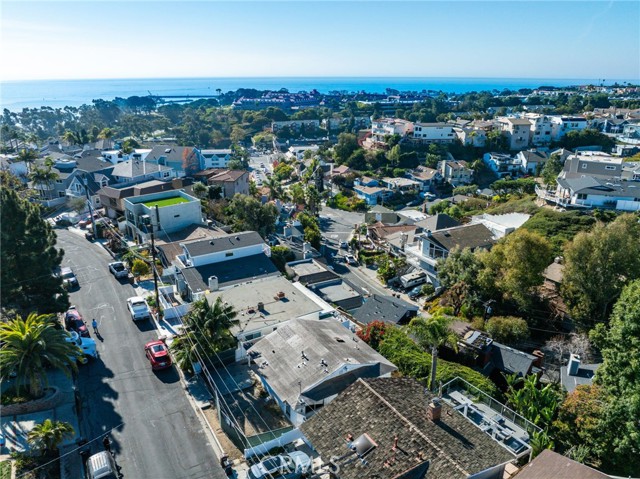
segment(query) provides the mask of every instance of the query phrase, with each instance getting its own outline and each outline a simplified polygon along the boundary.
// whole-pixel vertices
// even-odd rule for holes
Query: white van
[[[427,282],[427,276],[425,272],[419,271],[404,275],[400,277],[400,281],[404,289],[407,290],[423,284]]]
[[[76,359],[81,363],[85,365],[88,360],[88,357],[96,358],[98,357],[97,348],[95,340],[88,338],[84,338],[80,336],[77,332],[73,331],[68,331],[66,341],[72,343],[76,344],[82,351],[84,355]]]
[[[105,451],[103,451],[89,457],[87,464],[88,479],[117,479],[118,477],[117,467],[111,454]]]

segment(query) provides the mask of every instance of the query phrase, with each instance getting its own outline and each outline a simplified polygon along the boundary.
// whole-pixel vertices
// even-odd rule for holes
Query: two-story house
[[[452,125],[445,123],[415,123],[411,140],[416,143],[422,144],[441,143],[452,143],[457,138]]]
[[[382,178],[382,185],[387,188],[395,192],[403,192],[419,191],[421,184],[413,179],[399,177],[395,178],[387,177]]]
[[[552,121],[550,116],[536,113],[525,113],[524,118],[529,120],[531,133],[531,144],[535,146],[548,146],[552,140],[552,132],[553,128]]]
[[[257,232],[248,231],[208,239],[179,243],[183,253],[176,255],[174,262],[175,267],[174,280],[180,292],[191,301],[199,299],[207,292],[224,290],[237,284],[253,281],[280,274],[270,258],[271,250]]]
[[[226,168],[228,164],[232,157],[232,149],[202,149],[201,154],[203,159],[203,163],[202,165],[203,169],[218,168]]]
[[[440,172],[436,169],[431,168],[424,166],[419,166],[413,170],[410,170],[408,173],[409,178],[419,183],[420,187],[419,188],[421,191],[426,192],[431,191],[434,185],[442,181],[442,176]]]
[[[155,163],[148,162],[145,160],[140,161],[134,159],[130,159],[118,163],[114,165],[111,174],[115,182],[122,184],[132,184],[152,180],[159,180],[170,181],[177,176],[176,171],[170,167]]]
[[[462,160],[455,160],[451,154],[447,153],[448,159],[438,162],[438,169],[444,181],[452,185],[454,188],[458,186],[471,184],[473,180],[473,171],[469,166],[467,162]]]
[[[387,148],[387,140],[389,136],[397,135],[404,137],[411,135],[413,131],[414,126],[412,122],[406,120],[391,118],[383,118],[372,121],[371,134],[363,143],[363,147],[368,149],[383,148]]]
[[[471,146],[475,147],[482,148],[486,145],[486,141],[487,135],[485,130],[480,128],[471,127],[465,126],[454,126],[453,131],[459,141],[465,146]]]
[[[147,164],[155,164],[171,168],[175,171],[178,177],[191,176],[205,168],[204,167],[205,161],[199,149],[194,147],[189,147],[170,145],[157,145],[143,158]]]
[[[150,241],[152,232],[158,232],[171,233],[185,228],[193,224],[205,224],[202,213],[200,200],[189,195],[182,191],[167,191],[123,199],[124,203],[126,226],[126,234],[141,243]]]
[[[521,175],[523,171],[522,162],[519,157],[501,153],[490,152],[483,155],[483,161],[499,178],[503,178],[507,176],[514,178]]]
[[[205,180],[210,187],[220,187],[222,198],[231,198],[236,194],[249,195],[250,176],[249,172],[245,170],[217,170],[213,169],[204,171],[194,175],[197,179]]]
[[[416,236],[415,245],[406,245],[404,249],[408,263],[425,271],[433,284],[438,286],[437,265],[438,261],[446,258],[451,250],[456,247],[461,249],[468,248],[472,250],[481,249],[490,249],[495,242],[493,233],[483,224],[471,224],[433,231],[429,230]]]
[[[588,121],[586,118],[578,116],[551,116],[552,132],[552,141],[558,141],[564,137],[568,133],[572,131],[580,131],[588,128]]]
[[[520,162],[524,173],[537,176],[540,172],[549,158],[549,154],[545,151],[534,149],[520,151],[516,155],[516,157]]]

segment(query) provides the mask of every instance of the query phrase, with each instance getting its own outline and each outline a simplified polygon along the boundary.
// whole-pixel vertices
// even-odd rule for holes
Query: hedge
[[[432,356],[423,350],[402,330],[396,327],[386,329],[384,338],[379,347],[379,352],[387,359],[396,365],[402,374],[413,377],[419,380],[428,379],[431,373],[431,364]],[[437,367],[436,380],[444,384],[457,376],[467,381],[492,397],[497,397],[498,393],[497,387],[491,380],[480,373],[464,365],[443,360],[439,358]]]

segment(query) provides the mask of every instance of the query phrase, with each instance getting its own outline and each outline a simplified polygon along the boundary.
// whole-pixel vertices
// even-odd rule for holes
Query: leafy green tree
[[[447,346],[456,351],[458,350],[457,341],[457,337],[450,328],[451,319],[444,316],[433,316],[429,318],[417,317],[412,319],[409,325],[409,330],[416,338],[421,347],[427,350],[430,350],[432,359],[430,382],[430,390],[435,392],[437,385],[436,378],[438,351],[440,347]]]
[[[579,147],[586,146],[601,146],[604,151],[609,151],[614,147],[615,143],[614,139],[594,129],[587,129],[579,131],[570,131],[561,139],[560,144],[563,147],[570,150],[574,150]]]
[[[281,272],[285,272],[285,264],[295,259],[295,254],[291,250],[291,249],[285,246],[275,246],[271,248],[271,260]]]
[[[68,297],[63,287],[61,278],[53,276],[53,272],[60,266],[64,252],[55,248],[56,236],[50,224],[41,218],[40,206],[19,197],[17,193],[2,186],[0,190],[0,245],[0,283],[2,287],[0,291],[0,306],[7,308],[16,308],[24,311],[37,310],[44,313],[65,311],[68,306]]]
[[[578,211],[566,211],[564,212],[541,208],[521,227],[530,231],[536,232],[547,239],[552,244],[554,255],[558,256],[562,255],[565,244],[570,241],[580,232],[590,231],[596,222],[594,218],[588,214]]]
[[[524,319],[518,317],[508,316],[494,316],[489,319],[486,325],[486,331],[497,341],[509,344],[516,344],[528,338],[529,334],[527,323]]]
[[[305,193],[306,204],[308,208],[312,215],[316,215],[320,211],[321,205],[321,197],[319,192],[315,185],[312,184],[307,186]]]
[[[378,278],[384,283],[397,276],[398,272],[398,269],[404,265],[404,260],[400,258],[396,258],[386,254],[379,256],[376,260],[376,264],[378,265],[377,274]]]
[[[597,224],[591,232],[578,234],[565,248],[565,265],[563,274],[562,295],[569,306],[572,317],[586,327],[606,319],[608,309],[610,304],[621,292],[625,284],[640,277],[640,225],[636,216],[631,214],[623,214],[610,224]]]
[[[479,276],[479,282],[485,291],[490,291],[495,287],[502,295],[504,299],[513,301],[521,308],[526,310],[530,305],[535,288],[542,284],[544,279],[542,273],[553,259],[551,246],[545,238],[537,234],[524,229],[520,229],[504,238],[488,252],[481,255],[483,268]]]
[[[50,419],[45,419],[42,423],[36,424],[27,435],[27,440],[30,446],[35,449],[40,451],[43,456],[54,454],[60,445],[65,439],[72,438],[75,434],[75,430],[69,423],[61,421],[53,421]]]
[[[558,174],[562,171],[564,164],[559,154],[552,154],[550,158],[546,162],[543,167],[541,172],[541,176],[544,182],[547,187],[555,187]]]
[[[640,437],[638,421],[640,417],[640,366],[638,360],[640,356],[640,280],[636,279],[625,286],[612,311],[608,329],[600,322],[590,337],[601,351],[603,362],[593,382],[604,391],[605,397],[601,403],[603,407],[601,418],[597,428],[597,438],[601,439],[598,455],[603,464],[603,469],[611,474],[627,476],[636,473],[640,464],[638,460],[640,449]]]
[[[12,372],[16,373],[17,387],[18,391],[27,386],[32,397],[42,397],[43,388],[47,383],[46,367],[50,365],[55,368],[62,370],[67,375],[76,370],[76,358],[83,354],[78,346],[67,341],[67,333],[63,330],[56,327],[55,317],[51,315],[39,315],[31,312],[25,321],[19,314],[13,320],[0,323],[0,341],[4,345],[0,350],[0,376],[6,380]]]
[[[150,273],[150,267],[147,262],[141,259],[134,259],[131,270],[132,273],[137,279]]]
[[[321,246],[321,234],[319,230],[311,227],[307,227],[303,229],[304,235],[304,240],[308,242],[317,250],[319,250]]]
[[[280,162],[274,169],[274,174],[278,179],[278,180],[282,181],[290,179],[292,174],[294,170],[293,166],[290,165],[284,162]]]
[[[208,196],[209,188],[208,186],[201,182],[195,182],[193,185],[192,190],[195,195],[200,199],[206,198]]]
[[[468,248],[461,249],[455,246],[450,252],[446,259],[439,260],[437,264],[438,277],[442,286],[447,289],[459,282],[464,282],[475,290],[476,280],[481,268],[481,264],[477,255]]]
[[[246,195],[236,194],[230,202],[226,210],[229,219],[233,227],[234,231],[256,231],[264,238],[275,231],[275,224],[278,214],[277,208],[272,203],[262,204],[254,198]]]
[[[338,136],[338,140],[336,145],[334,147],[334,153],[336,160],[340,163],[346,163],[349,158],[359,147],[356,135],[349,133],[340,133]]]

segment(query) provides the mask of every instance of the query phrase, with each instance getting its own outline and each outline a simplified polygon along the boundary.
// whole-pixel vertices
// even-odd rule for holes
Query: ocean
[[[388,87],[402,91],[436,90],[451,93],[463,93],[472,91],[535,88],[541,86],[565,86],[585,84],[597,84],[602,80],[586,79],[534,79],[512,78],[424,78],[362,77],[358,78],[338,77],[264,77],[224,78],[209,78],[119,79],[70,80],[12,81],[0,82],[0,106],[12,111],[45,106],[55,108],[70,106],[77,107],[83,104],[90,104],[93,99],[111,100],[116,97],[143,96],[150,93],[154,95],[216,95],[217,88],[225,92],[245,88],[277,90],[286,87],[290,92],[317,90],[325,94],[333,90],[352,92],[364,91],[374,93],[384,92]],[[613,80],[607,80],[607,84],[612,84]],[[621,83],[627,80],[617,80]]]

